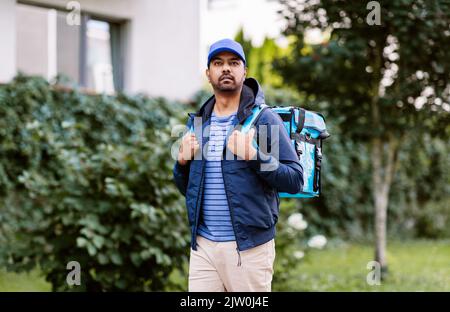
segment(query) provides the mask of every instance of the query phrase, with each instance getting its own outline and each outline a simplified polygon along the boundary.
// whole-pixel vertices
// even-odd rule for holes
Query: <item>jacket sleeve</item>
[[[257,158],[249,161],[249,166],[255,170],[259,176],[267,182],[271,186],[281,192],[285,192],[293,194],[300,192],[303,188],[303,170],[293,146],[280,117],[269,109],[265,109],[256,125],[259,139],[259,145],[257,149]],[[261,143],[264,138],[267,138],[267,148],[261,148]],[[264,130],[260,125],[265,125]],[[275,133],[275,128],[279,129]]]
[[[187,187],[189,179],[190,166],[191,162],[190,161],[185,165],[180,165],[177,160],[175,160],[175,164],[173,170],[173,178],[176,185],[179,190],[183,196],[186,196]],[[189,114],[190,118],[189,118],[186,126],[188,130],[189,129],[193,121],[193,117]]]
[[[186,165],[180,165],[176,160],[173,170],[173,175],[175,183],[177,187],[183,196],[186,196],[186,192],[189,179],[190,163],[189,161]]]

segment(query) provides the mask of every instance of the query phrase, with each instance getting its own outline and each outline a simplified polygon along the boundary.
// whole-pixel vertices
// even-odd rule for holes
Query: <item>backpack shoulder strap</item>
[[[303,129],[305,121],[306,112],[305,109],[301,108],[299,108],[299,116],[297,126],[296,133],[300,133]]]
[[[265,104],[260,104],[262,105],[256,106],[252,109],[252,113],[244,122],[240,131],[245,133],[249,131],[254,124],[256,124],[257,120],[258,120],[262,113],[265,109],[269,108],[269,106]]]
[[[193,132],[194,130],[194,121],[196,114],[196,113],[191,112],[193,113],[188,113],[188,117],[189,117],[188,121],[189,127],[189,131]]]

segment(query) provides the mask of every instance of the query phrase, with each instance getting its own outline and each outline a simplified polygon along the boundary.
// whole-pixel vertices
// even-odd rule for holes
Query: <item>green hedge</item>
[[[173,270],[182,269],[189,251],[189,236],[184,203],[172,180],[172,161],[170,147],[174,140],[170,136],[171,128],[180,121],[180,105],[160,99],[149,99],[140,95],[133,97],[127,96],[85,95],[76,90],[59,90],[42,79],[19,76],[11,83],[0,88],[0,264],[14,271],[27,271],[38,265],[55,290],[77,290],[102,291],[122,290],[134,291],[173,288],[168,277]],[[81,266],[81,286],[68,286],[66,282],[67,271],[66,266],[69,261],[78,261]]]

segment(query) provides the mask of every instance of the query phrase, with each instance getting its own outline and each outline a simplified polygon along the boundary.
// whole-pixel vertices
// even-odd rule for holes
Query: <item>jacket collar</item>
[[[242,124],[246,118],[252,114],[251,110],[255,106],[259,106],[265,103],[264,95],[257,80],[253,78],[246,78],[241,92],[239,105],[237,113],[238,124]],[[196,114],[196,116],[202,116],[202,123],[209,119],[213,110],[215,102],[215,96],[213,95],[204,103],[200,109]]]

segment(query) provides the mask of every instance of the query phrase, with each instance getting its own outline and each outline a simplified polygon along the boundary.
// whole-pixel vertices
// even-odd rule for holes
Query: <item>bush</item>
[[[0,238],[0,262],[12,271],[29,271],[38,265],[55,290],[73,290],[102,291],[125,290],[131,291],[160,290],[171,287],[168,276],[175,269],[182,270],[189,250],[189,234],[184,204],[172,181],[172,167],[170,130],[174,124],[179,123],[180,110],[178,105],[161,99],[149,99],[140,95],[133,97],[122,95],[116,97],[103,95],[87,96],[76,90],[60,91],[42,79],[19,76],[11,84],[0,87]],[[81,286],[69,287],[66,282],[67,271],[66,266],[69,261],[78,261],[81,266]]]
[[[304,241],[305,237],[303,229],[295,228],[290,225],[288,221],[290,216],[294,214],[300,215],[298,208],[298,200],[294,199],[281,199],[280,212],[276,230],[277,231],[275,240],[276,252],[273,281],[273,289],[279,291],[283,291],[288,281],[292,279],[292,272],[293,268],[296,268],[303,257],[295,256],[299,253],[305,253],[305,246]]]
[[[418,214],[416,223],[416,231],[419,237],[424,237],[431,238],[450,237],[450,199],[447,198],[437,202],[428,202],[425,206]]]

